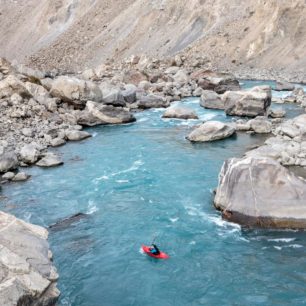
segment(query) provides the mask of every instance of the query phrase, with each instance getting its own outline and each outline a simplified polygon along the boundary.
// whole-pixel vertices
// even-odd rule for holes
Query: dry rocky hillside
[[[306,63],[306,7],[305,0],[251,0],[247,1],[235,0],[228,1],[222,0],[115,0],[111,1],[95,0],[26,0],[1,0],[0,11],[0,55],[19,62],[27,62],[33,66],[50,69],[59,68],[66,70],[75,70],[98,66],[108,58],[122,59],[135,54],[143,54],[156,57],[163,57],[179,53],[204,57],[208,67],[232,71],[241,76],[266,77],[286,77],[291,80],[306,81],[305,71]]]

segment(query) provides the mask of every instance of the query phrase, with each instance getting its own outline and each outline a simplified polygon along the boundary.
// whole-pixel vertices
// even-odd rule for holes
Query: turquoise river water
[[[199,121],[161,120],[162,110],[151,110],[136,114],[138,120],[135,124],[89,128],[94,137],[80,143],[70,143],[56,150],[65,162],[64,166],[47,170],[33,167],[26,170],[33,176],[28,182],[4,185],[3,192],[7,199],[2,200],[0,209],[12,213],[21,218],[43,226],[47,226],[79,212],[85,213],[86,217],[66,227],[50,230],[49,240],[60,277],[58,285],[62,293],[59,305],[87,306],[148,305],[154,306],[219,305],[306,305],[306,233],[294,231],[246,230],[237,225],[223,221],[212,205],[213,191],[218,182],[218,174],[224,160],[228,158],[242,156],[247,148],[263,141],[262,137],[241,134],[223,141],[204,144],[191,144],[185,138],[192,126],[201,121],[210,119],[232,121],[222,111],[206,110],[200,107],[197,99],[189,99],[179,103],[195,109],[200,116]],[[156,261],[139,252],[141,244],[149,244],[155,235],[158,246],[172,257],[167,261]],[[289,116],[296,115],[301,111],[294,106],[286,106]]]

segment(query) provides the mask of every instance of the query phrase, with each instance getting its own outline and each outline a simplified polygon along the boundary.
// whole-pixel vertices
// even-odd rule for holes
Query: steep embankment
[[[27,56],[29,62],[33,65],[50,68],[54,67],[68,69],[75,69],[98,65],[108,57],[123,58],[133,54],[145,54],[153,56],[165,56],[184,51],[189,54],[207,56],[213,67],[242,71],[246,69],[270,69],[284,71],[301,80],[305,79],[306,55],[306,6],[304,0],[252,0],[242,2],[238,0],[227,1],[221,0],[191,0],[187,2],[180,0],[124,0],[106,1],[64,0],[50,1],[44,0],[14,1],[2,0],[0,24],[0,55],[23,62]]]

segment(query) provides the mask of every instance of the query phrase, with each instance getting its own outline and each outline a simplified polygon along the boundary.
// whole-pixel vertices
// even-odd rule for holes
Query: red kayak
[[[168,259],[169,257],[170,256],[165,253],[161,252],[159,253],[161,254],[155,255],[154,254],[150,252],[151,247],[143,245],[142,244],[142,249],[148,256],[158,259]]]

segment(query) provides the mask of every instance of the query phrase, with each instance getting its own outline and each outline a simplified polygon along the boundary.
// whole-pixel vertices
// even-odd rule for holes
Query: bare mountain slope
[[[133,54],[147,54],[153,56],[165,56],[183,52],[208,56],[215,67],[236,69],[240,67],[271,68],[295,73],[300,75],[306,72],[306,0],[251,0],[247,1],[235,0],[228,1],[224,0],[116,0],[109,1],[103,0],[14,0],[0,0],[0,36],[0,55],[20,61],[27,59],[34,65],[48,68],[57,67],[67,69],[77,69],[98,65],[108,57],[123,58]]]

